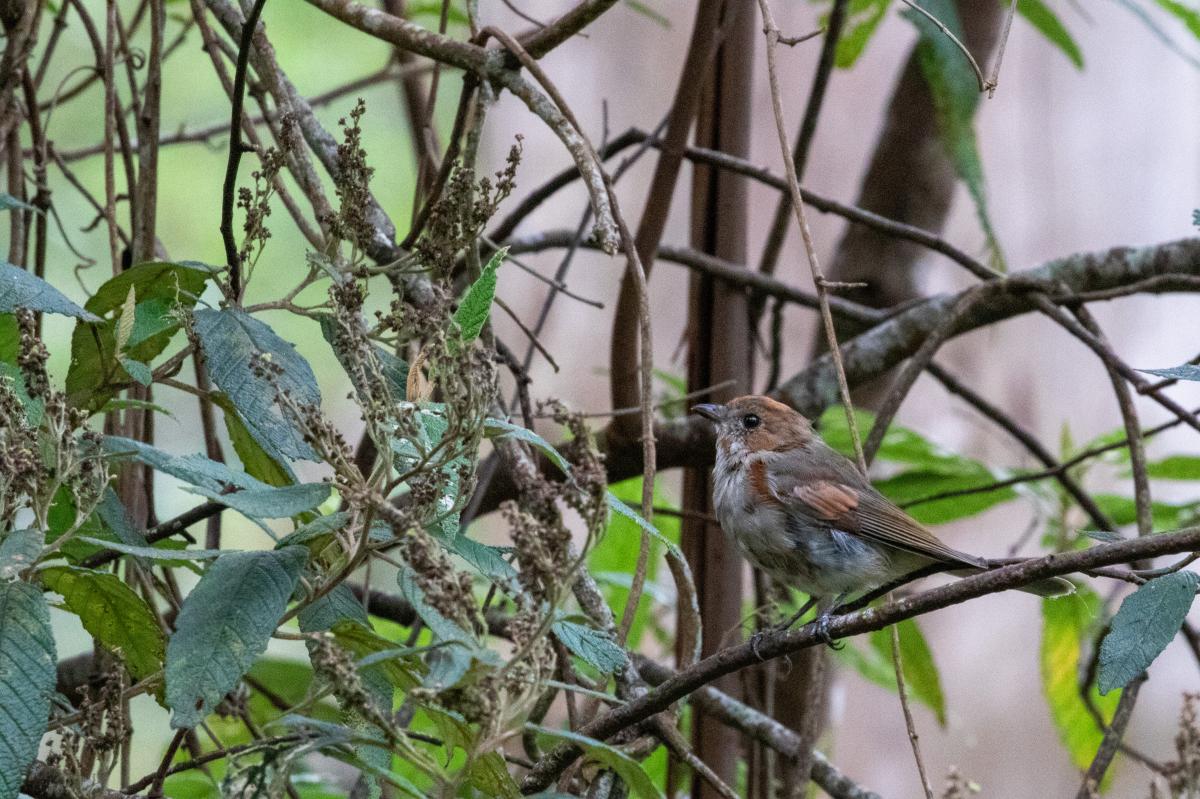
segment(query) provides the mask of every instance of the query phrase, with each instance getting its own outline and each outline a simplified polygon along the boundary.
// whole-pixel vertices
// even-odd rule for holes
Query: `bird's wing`
[[[882,495],[857,473],[847,474],[844,470],[823,468],[819,471],[787,461],[777,460],[767,466],[768,482],[776,499],[787,509],[824,521],[836,528],[882,544],[915,553],[935,560],[981,567],[987,566],[983,560],[948,547],[927,529]]]

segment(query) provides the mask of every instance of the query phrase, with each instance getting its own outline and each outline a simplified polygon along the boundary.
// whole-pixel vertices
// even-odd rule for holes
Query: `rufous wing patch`
[[[795,486],[792,490],[793,496],[813,509],[819,518],[833,520],[841,518],[857,508],[859,503],[859,496],[857,491],[843,484],[826,481],[816,481]]]
[[[783,505],[772,490],[768,476],[766,462],[757,459],[752,461],[748,472],[750,496],[757,502],[777,506]]]

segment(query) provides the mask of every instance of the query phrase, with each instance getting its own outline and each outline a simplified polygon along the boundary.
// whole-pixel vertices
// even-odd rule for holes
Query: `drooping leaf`
[[[478,337],[489,316],[497,282],[497,271],[507,254],[507,248],[501,248],[495,252],[481,271],[480,275],[469,288],[456,311],[453,318],[459,332],[461,342],[466,345]]]
[[[1200,457],[1187,455],[1173,455],[1147,464],[1147,476],[1156,479],[1163,479],[1189,481],[1200,480]]]
[[[1103,732],[1090,712],[1081,695],[1081,662],[1084,647],[1097,623],[1100,602],[1095,592],[1085,586],[1078,586],[1075,595],[1062,599],[1042,600],[1043,631],[1040,648],[1042,686],[1054,725],[1075,766],[1084,770],[1090,764],[1103,737]],[[1107,724],[1111,719],[1119,699],[1118,692],[1102,697],[1093,684],[1085,689]]]
[[[1200,40],[1200,11],[1177,0],[1155,0],[1156,4],[1183,24],[1186,29],[1196,38]]]
[[[585,625],[565,620],[559,620],[553,624],[552,630],[562,643],[574,654],[602,673],[611,674],[618,672],[628,663],[628,658],[624,651],[618,646],[611,636]]]
[[[45,542],[45,534],[41,529],[27,528],[8,532],[0,542],[0,580],[10,580],[16,578],[36,561],[41,552]]]
[[[320,393],[312,369],[292,344],[279,337],[269,326],[238,309],[228,308],[220,310],[202,309],[195,312],[195,330],[204,350],[211,379],[233,403],[249,431],[268,453],[303,459],[315,459],[316,455],[295,425],[281,413],[276,404],[276,384],[255,372],[257,358],[267,358],[281,370],[276,379],[279,391],[286,392],[299,404],[320,405]]]
[[[884,18],[889,7],[891,0],[850,0],[843,32],[839,39],[835,53],[835,65],[840,68],[848,68],[854,65]]]
[[[1150,580],[1125,599],[1114,618],[1100,648],[1098,685],[1102,694],[1125,686],[1148,668],[1178,632],[1191,606],[1200,582],[1200,574],[1189,571],[1179,571]]]
[[[98,315],[105,315],[123,306],[132,287],[139,303],[154,299],[176,299],[190,307],[214,273],[213,267],[192,261],[174,262],[146,262],[134,265],[105,282],[86,303],[87,310]]]
[[[98,317],[71,301],[57,289],[32,273],[6,262],[0,261],[0,313],[11,313],[22,307],[32,311],[70,316],[82,320],[92,322],[99,321]]]
[[[624,780],[634,795],[648,799],[662,799],[662,795],[638,762],[623,752],[606,743],[568,730],[555,729],[529,724],[530,728],[544,735],[573,743],[583,749],[587,756],[610,768]]]
[[[938,668],[933,658],[932,652],[917,622],[913,619],[907,619],[897,624],[900,649],[902,673],[908,690],[915,699],[930,708],[934,713],[940,726],[946,727],[946,707]],[[869,639],[872,647],[888,666],[890,687],[895,688],[894,668],[891,664],[891,634],[889,628],[872,632]]]
[[[156,672],[163,666],[165,639],[152,611],[132,589],[114,574],[70,566],[53,566],[40,571],[43,584],[63,597],[66,608],[79,617],[85,630],[98,642],[118,655],[125,663],[134,680],[140,680]]]
[[[41,589],[27,582],[0,582],[0,798],[9,799],[17,796],[27,770],[35,757],[49,717],[51,697],[55,686],[57,657],[46,600]]]
[[[984,182],[983,168],[973,125],[973,118],[980,99],[980,89],[977,77],[962,51],[932,20],[911,8],[906,8],[901,14],[918,28],[921,37],[917,52],[919,66],[931,93],[940,136],[956,172],[967,188],[972,199],[993,260],[999,266],[1003,266],[1003,256],[990,219]],[[962,42],[963,34],[956,6],[951,0],[922,0],[921,5]]]
[[[286,460],[274,457],[261,446],[246,427],[234,408],[223,395],[219,395],[220,399],[214,403],[222,407],[226,429],[234,449],[247,473],[271,486],[284,486],[298,482]]]
[[[166,702],[173,712],[171,726],[176,729],[193,727],[201,722],[237,683],[264,650],[287,606],[307,557],[307,551],[300,546],[277,550],[225,554],[215,561],[185,600],[178,616],[175,631],[168,642],[166,661]]]

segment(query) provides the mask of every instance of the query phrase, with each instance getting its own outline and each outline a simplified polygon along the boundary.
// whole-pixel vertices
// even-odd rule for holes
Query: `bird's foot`
[[[845,644],[837,641],[833,639],[829,631],[829,625],[832,617],[831,613],[827,611],[819,616],[814,622],[815,628],[815,633],[818,639],[835,651],[844,648]]]

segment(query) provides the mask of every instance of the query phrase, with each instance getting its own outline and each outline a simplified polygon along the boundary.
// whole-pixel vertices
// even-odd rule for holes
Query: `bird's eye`
[[[761,424],[761,420],[756,414],[748,414],[743,417],[743,425],[745,429],[750,430],[757,428]]]

